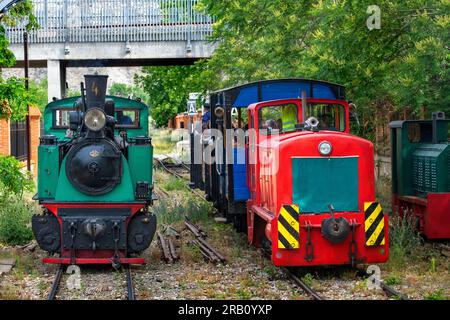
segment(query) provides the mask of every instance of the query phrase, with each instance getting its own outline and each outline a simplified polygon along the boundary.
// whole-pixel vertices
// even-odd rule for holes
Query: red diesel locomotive
[[[203,151],[208,145],[215,144],[215,155],[223,154],[223,158],[234,155],[232,162],[197,165],[191,165],[191,181],[193,186],[205,190],[207,196],[238,230],[247,232],[249,244],[268,249],[276,266],[353,265],[360,263],[384,263],[388,258],[388,219],[375,199],[374,148],[371,142],[350,134],[350,111],[343,86],[327,82],[301,79],[277,79],[251,83],[210,93],[211,119],[206,126],[219,131],[225,138],[206,138],[211,134],[192,134],[191,141],[203,141]],[[245,140],[245,145],[227,135],[228,130],[248,129]],[[247,116],[243,116],[242,109],[247,110]],[[244,158],[245,164],[236,160]]]
[[[270,101],[249,105],[248,112],[252,131],[247,148],[249,159],[247,181],[252,195],[247,204],[248,241],[253,244],[261,245],[268,240],[274,264],[280,266],[330,265],[385,262],[388,257],[388,223],[380,205],[375,200],[374,165],[374,150],[371,142],[349,134],[349,105],[345,100],[309,99],[304,98]],[[286,128],[284,124],[290,122],[283,118],[286,109],[290,109],[297,125]],[[274,128],[266,126],[274,120],[277,125],[278,136],[273,138]],[[281,122],[270,117],[281,115]]]

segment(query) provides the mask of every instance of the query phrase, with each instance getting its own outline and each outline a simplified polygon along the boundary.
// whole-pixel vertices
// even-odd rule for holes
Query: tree
[[[449,49],[448,45],[450,21],[448,1],[408,0],[385,0],[377,1],[381,14],[381,28],[369,30],[366,23],[370,16],[367,12],[368,7],[374,3],[370,0],[325,0],[312,2],[303,0],[202,0],[199,10],[205,10],[216,19],[213,37],[220,44],[208,64],[208,69],[202,76],[217,87],[221,87],[256,80],[283,77],[296,77],[313,78],[341,83],[347,87],[348,96],[358,104],[362,120],[367,126],[360,133],[370,136],[375,111],[390,108],[394,110],[407,110],[418,115],[423,108],[428,112],[439,109],[449,112]]]
[[[134,99],[140,98],[142,101],[148,105],[150,105],[150,100],[149,96],[141,87],[135,86],[130,86],[126,84],[122,83],[113,83],[109,90],[109,94],[111,95]]]
[[[24,79],[17,78],[13,77],[5,80],[0,76],[0,118],[10,118],[13,120],[21,120],[27,115],[28,109],[26,106],[36,104],[36,98],[30,93],[25,90]],[[8,48],[9,42],[6,36],[6,32],[5,28],[2,24],[13,26],[20,22],[26,22],[25,26],[28,31],[38,26],[36,19],[32,13],[32,6],[30,0],[24,0],[15,5],[4,15],[0,17],[2,23],[0,26],[0,68],[5,67],[12,67],[15,63],[15,58],[13,54]]]
[[[150,114],[159,127],[167,125],[168,121],[178,113],[186,111],[186,103],[190,92],[204,92],[206,87],[205,80],[201,75],[206,69],[205,60],[194,65],[180,66],[159,66],[143,67],[143,75],[136,75],[135,79],[135,83],[143,89],[148,94],[148,98],[150,102]]]

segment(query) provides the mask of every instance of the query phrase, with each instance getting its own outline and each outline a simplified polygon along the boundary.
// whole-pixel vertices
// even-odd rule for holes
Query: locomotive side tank
[[[86,90],[82,87],[81,97],[71,98],[54,101],[47,106],[44,113],[45,135],[40,138],[38,173],[38,191],[35,197],[44,208],[44,214],[32,216],[32,230],[40,247],[52,255],[44,259],[44,263],[71,264],[113,264],[144,263],[144,259],[134,256],[149,247],[156,230],[156,217],[148,210],[152,204],[152,155],[153,151],[148,133],[148,107],[139,101],[115,97],[106,97],[107,76],[85,75]]]

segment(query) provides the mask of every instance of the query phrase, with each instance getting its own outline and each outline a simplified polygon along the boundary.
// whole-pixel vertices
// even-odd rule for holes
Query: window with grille
[[[11,122],[10,127],[10,140],[11,150],[10,154],[19,160],[23,161],[27,159],[27,148],[28,148],[27,144],[26,123],[25,121],[18,121],[14,122]]]

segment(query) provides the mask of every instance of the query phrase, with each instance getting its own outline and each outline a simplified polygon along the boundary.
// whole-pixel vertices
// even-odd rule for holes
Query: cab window
[[[139,110],[133,109],[124,109],[116,108],[115,114],[116,124],[116,128],[135,128],[139,127]]]
[[[312,116],[318,119],[319,123],[319,130],[325,130],[338,131],[343,132],[345,129],[345,107],[339,104],[319,103],[308,103],[306,113],[306,119]]]
[[[269,106],[262,107],[259,111],[259,129],[263,129],[262,134],[268,129],[282,133],[295,131],[295,125],[299,123],[298,116],[298,109],[297,105],[293,104],[287,104],[283,105]]]
[[[69,127],[69,115],[70,111],[72,111],[75,109],[57,109],[53,111],[53,127],[56,128],[64,129]]]

